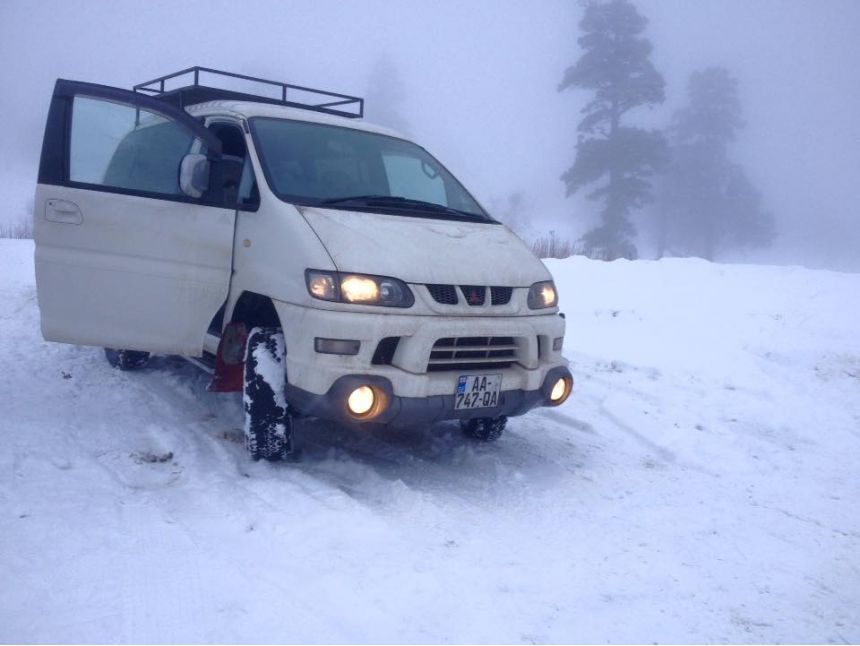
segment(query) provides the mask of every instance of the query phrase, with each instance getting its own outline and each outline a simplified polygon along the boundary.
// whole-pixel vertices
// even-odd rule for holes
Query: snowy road
[[[304,451],[300,463],[279,465],[248,462],[241,444],[239,397],[206,393],[205,377],[180,359],[163,358],[137,374],[110,370],[98,349],[44,343],[39,335],[30,243],[0,240],[0,612],[0,641],[133,642],[858,642],[860,631],[860,276],[790,268],[723,266],[694,261],[596,263],[580,259],[552,262],[568,323],[567,351],[577,380],[576,393],[566,405],[512,420],[507,434],[495,445],[474,444],[448,423],[423,432],[359,432],[306,421],[297,432]]]

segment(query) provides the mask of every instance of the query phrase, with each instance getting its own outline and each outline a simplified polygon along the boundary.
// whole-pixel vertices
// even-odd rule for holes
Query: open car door
[[[57,80],[45,131],[34,210],[35,265],[42,333],[46,340],[153,352],[200,356],[207,327],[229,294],[236,209],[215,188],[192,198],[180,189],[180,165],[186,154],[204,152],[215,165],[220,157],[221,142],[189,114],[155,98],[116,88],[73,81]]]

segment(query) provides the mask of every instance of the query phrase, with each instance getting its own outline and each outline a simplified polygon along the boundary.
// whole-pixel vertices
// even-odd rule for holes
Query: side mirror
[[[187,154],[182,159],[179,170],[179,185],[181,192],[193,198],[200,198],[209,187],[209,182],[210,164],[205,154]]]

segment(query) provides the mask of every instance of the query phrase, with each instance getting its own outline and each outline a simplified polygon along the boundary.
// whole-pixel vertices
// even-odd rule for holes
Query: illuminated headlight
[[[542,281],[532,285],[529,291],[527,301],[529,309],[540,309],[553,307],[557,305],[558,301],[557,293],[553,281]]]
[[[341,282],[341,293],[344,301],[355,303],[375,303],[379,301],[380,297],[380,288],[375,279],[367,277],[355,275],[350,275],[343,278]]]
[[[408,286],[402,281],[394,278],[359,274],[351,274],[328,271],[306,270],[307,288],[311,296],[323,300],[359,304],[406,308],[413,305],[414,297]]]

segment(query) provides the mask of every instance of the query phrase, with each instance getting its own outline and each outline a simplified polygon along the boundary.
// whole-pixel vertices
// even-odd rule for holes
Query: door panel
[[[207,326],[227,296],[231,275],[235,206],[185,196],[178,188],[178,163],[196,141],[201,141],[216,160],[221,144],[193,118],[154,99],[114,88],[58,81],[46,132],[35,203],[36,274],[43,335],[47,340],[166,353],[200,355]]]

